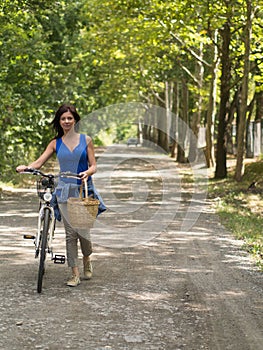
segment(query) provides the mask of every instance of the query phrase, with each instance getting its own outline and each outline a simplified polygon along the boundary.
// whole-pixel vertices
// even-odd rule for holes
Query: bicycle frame
[[[40,202],[40,206],[38,218],[38,225],[37,234],[35,238],[35,247],[36,251],[35,256],[37,258],[39,254],[41,237],[41,233],[42,223],[44,215],[44,211],[47,207],[50,212],[50,220],[47,245],[47,252],[51,254],[51,260],[53,260],[52,241],[54,237],[55,225],[55,221],[56,221],[55,217],[54,210],[50,205],[49,203],[45,202],[41,203]]]
[[[35,249],[35,258],[40,257],[38,275],[37,292],[41,294],[42,286],[43,276],[45,272],[45,262],[47,253],[51,254],[51,259],[56,263],[65,264],[65,255],[56,254],[55,257],[53,256],[52,241],[54,237],[55,227],[55,222],[56,222],[54,209],[51,205],[52,195],[55,189],[55,185],[54,180],[57,177],[80,178],[79,174],[75,174],[68,172],[59,173],[58,175],[49,174],[45,174],[40,171],[36,169],[29,169],[25,169],[23,173],[38,175],[42,177],[41,179],[37,181],[37,188],[38,194],[40,198],[40,204],[38,217],[37,232],[36,236],[24,235],[24,238],[30,239],[34,239]]]

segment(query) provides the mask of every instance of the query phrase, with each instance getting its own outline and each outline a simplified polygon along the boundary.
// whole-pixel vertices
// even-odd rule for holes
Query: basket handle
[[[83,183],[84,181],[85,196],[85,198],[88,198],[88,190],[87,181],[85,178],[84,180],[81,184],[80,191],[80,198],[83,199]]]

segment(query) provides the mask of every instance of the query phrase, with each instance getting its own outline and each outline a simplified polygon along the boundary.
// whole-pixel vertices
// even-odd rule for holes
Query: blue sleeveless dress
[[[79,173],[88,170],[89,165],[88,160],[87,148],[86,135],[80,133],[80,138],[79,143],[72,151],[67,147],[61,138],[56,140],[56,153],[60,168],[60,172],[64,172],[68,171],[74,173]],[[81,183],[81,180],[77,179],[65,178],[60,178],[56,187],[55,193],[56,199],[54,202],[56,201],[59,203],[65,203],[69,197],[79,197],[79,191]],[[97,191],[93,183],[91,175],[88,180],[88,195],[93,197],[99,200],[100,204],[98,208],[98,215],[107,209],[101,197]],[[61,216],[56,205],[58,203],[52,203],[53,207],[54,205],[56,219],[61,220]]]

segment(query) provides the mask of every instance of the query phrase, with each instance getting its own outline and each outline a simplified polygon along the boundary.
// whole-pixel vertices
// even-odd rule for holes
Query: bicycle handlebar
[[[68,171],[66,172],[61,172],[56,176],[61,177],[75,178],[80,179],[81,177],[79,174],[75,173],[74,173]]]
[[[24,174],[22,173],[27,174],[37,175],[50,178],[63,177],[72,178],[76,178],[78,179],[82,177],[78,174],[67,171],[68,172],[61,172],[57,174],[46,174],[37,169],[33,168],[26,168],[25,170],[20,173]]]

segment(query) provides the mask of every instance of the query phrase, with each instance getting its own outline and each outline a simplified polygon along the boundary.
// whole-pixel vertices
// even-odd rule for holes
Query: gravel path
[[[36,282],[38,265],[35,259],[32,242],[23,240],[23,233],[35,233],[37,198],[34,190],[4,191],[0,202],[1,276],[0,305],[0,348],[4,350],[29,349],[43,349],[142,350],[189,350],[208,349],[263,350],[263,308],[262,273],[258,272],[249,256],[240,249],[240,242],[234,240],[220,223],[206,197],[206,174],[201,168],[179,167],[169,158],[142,148],[118,146],[108,149],[98,160],[98,172],[94,177],[96,185],[110,209],[99,218],[92,232],[94,276],[91,281],[84,281],[76,288],[68,288],[65,284],[70,272],[66,265],[56,265],[48,260],[42,294],[36,293]],[[58,222],[53,251],[59,253],[66,253],[63,226]],[[190,174],[193,181],[185,183],[184,178]]]

